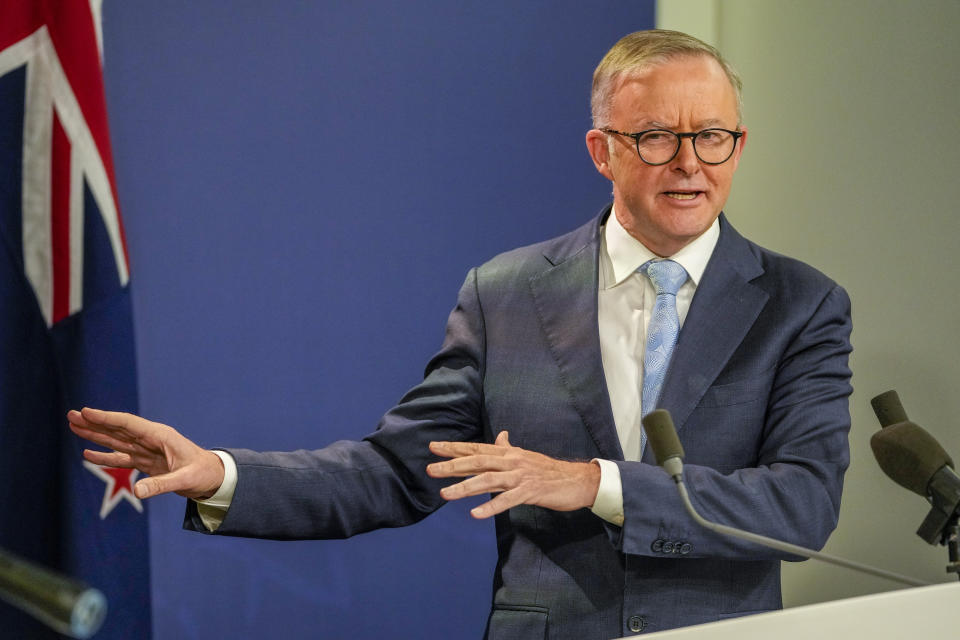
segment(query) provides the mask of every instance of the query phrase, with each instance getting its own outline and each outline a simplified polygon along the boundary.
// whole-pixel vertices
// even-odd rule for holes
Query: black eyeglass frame
[[[683,139],[690,138],[696,158],[705,164],[716,166],[726,162],[732,157],[740,138],[744,135],[744,131],[735,131],[717,127],[708,128],[697,132],[678,133],[667,129],[650,129],[634,133],[624,132],[605,127],[599,130],[605,133],[620,135],[633,139],[638,156],[644,163],[653,166],[661,166],[667,164],[673,160],[679,152]],[[717,162],[710,162],[703,159],[697,151],[696,140],[699,135],[713,131],[721,131],[729,134],[733,137],[734,141],[729,154],[724,160]],[[676,147],[674,153],[665,161],[656,163],[650,162],[644,158],[639,149],[639,142],[641,137],[652,132],[659,132],[671,134],[676,138]]]

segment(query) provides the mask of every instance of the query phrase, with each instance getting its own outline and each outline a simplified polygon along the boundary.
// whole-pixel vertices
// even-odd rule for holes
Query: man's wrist
[[[218,488],[210,497],[203,499],[196,499],[197,502],[211,506],[225,509],[230,507],[236,486],[237,478],[237,468],[236,463],[231,455],[225,451],[219,450],[212,450],[211,453],[215,454],[219,459],[224,471],[223,480]]]
[[[595,503],[599,488],[602,472],[599,464],[592,460],[589,462],[585,463],[584,471],[585,479],[584,483],[585,491],[585,497],[584,506],[589,508]]]

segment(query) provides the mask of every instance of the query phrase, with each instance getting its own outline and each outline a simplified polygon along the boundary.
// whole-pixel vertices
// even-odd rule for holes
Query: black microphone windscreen
[[[909,421],[896,391],[890,390],[878,395],[871,400],[871,404],[880,424],[884,428],[894,424]]]
[[[954,466],[951,458],[933,437],[918,425],[908,422],[900,422],[875,433],[871,439],[871,447],[880,467],[889,477],[902,486],[924,497],[928,496],[928,486],[933,476],[945,465]]]
[[[659,409],[651,412],[641,419],[647,435],[648,441],[654,453],[658,465],[662,465],[668,459],[676,457],[683,459],[684,453],[669,412],[663,409]]]

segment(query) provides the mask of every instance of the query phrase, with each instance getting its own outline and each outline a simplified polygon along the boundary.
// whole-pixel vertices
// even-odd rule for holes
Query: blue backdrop
[[[119,190],[131,255],[142,414],[175,426],[202,444],[269,449],[316,448],[336,439],[357,438],[374,428],[380,415],[420,378],[423,366],[442,341],[444,323],[466,271],[499,252],[565,232],[587,220],[609,200],[609,183],[594,171],[582,139],[590,125],[588,97],[592,68],[620,35],[653,25],[653,1],[455,1],[443,0],[359,2],[158,2],[108,0],[103,8],[106,82]],[[413,528],[369,533],[347,541],[274,542],[214,538],[181,531],[183,499],[165,496],[149,503],[156,638],[264,637],[279,631],[286,638],[371,637],[479,638],[488,612],[494,556],[493,523],[473,521],[464,505],[450,505]]]

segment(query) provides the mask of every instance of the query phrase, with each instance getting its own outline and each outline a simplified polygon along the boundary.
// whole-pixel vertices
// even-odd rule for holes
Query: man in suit
[[[337,442],[322,450],[285,453],[203,450],[169,427],[133,416],[88,409],[68,415],[74,432],[115,452],[84,452],[95,463],[138,468],[150,475],[135,486],[140,498],[172,490],[190,498],[185,526],[198,531],[282,539],[345,537],[380,527],[415,523],[449,500],[490,492],[494,497],[471,511],[476,518],[496,517],[499,556],[487,638],[612,638],[780,608],[779,553],[701,530],[684,511],[672,480],[654,465],[639,420],[655,406],[670,410],[687,454],[685,474],[694,502],[707,518],[818,549],[836,525],[843,474],[848,463],[849,301],[841,288],[814,269],[756,246],[739,235],[721,213],[748,135],[740,120],[740,80],[716,50],[683,33],[656,31],[629,34],[613,47],[595,71],[592,101],[594,124],[586,144],[597,170],[613,183],[613,203],[587,224],[565,236],[504,254],[469,272],[449,319],[444,345],[427,367],[425,379],[384,416],[376,431],[359,442]]]

